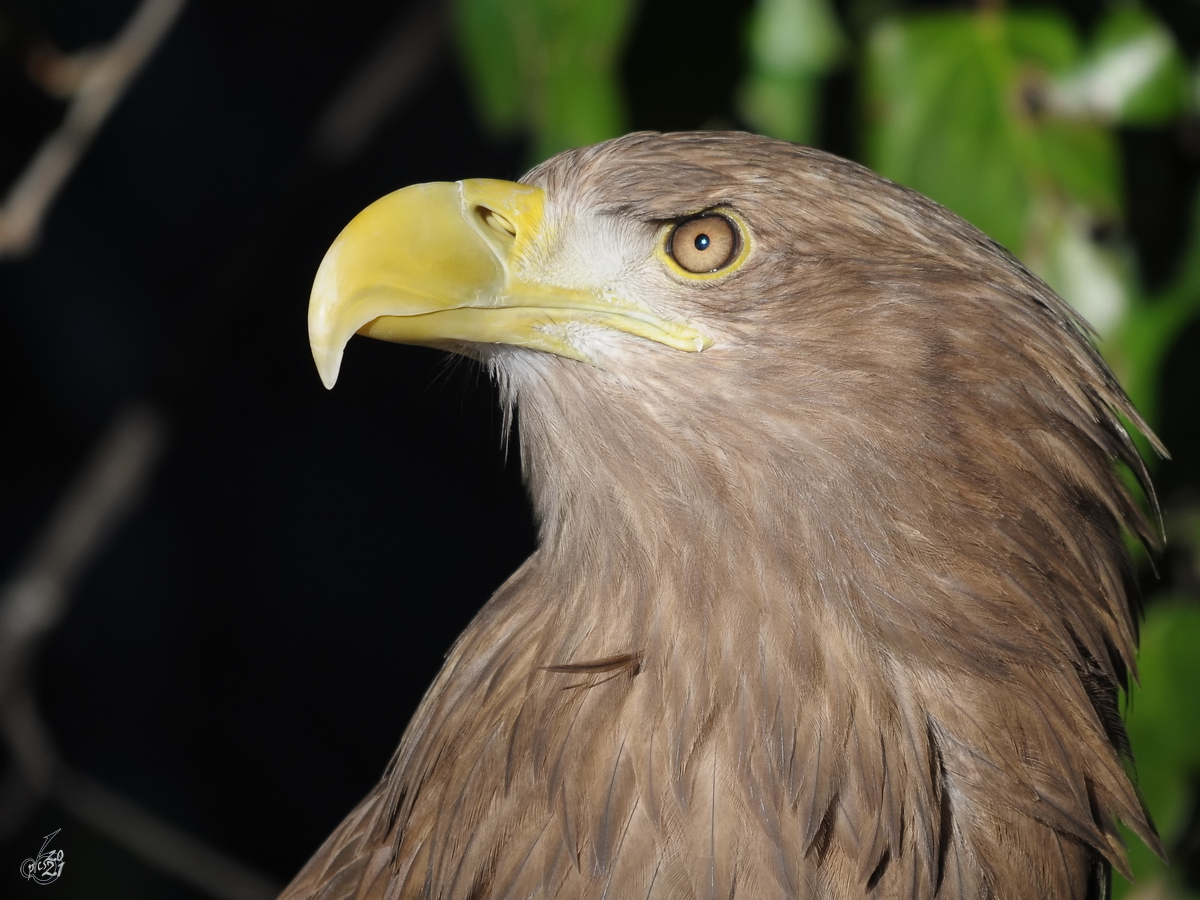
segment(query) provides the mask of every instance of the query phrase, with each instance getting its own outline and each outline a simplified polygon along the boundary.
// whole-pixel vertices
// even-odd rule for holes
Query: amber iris
[[[714,272],[729,264],[736,256],[739,242],[737,230],[731,221],[722,215],[708,214],[683,221],[672,231],[668,242],[671,255],[682,268],[689,272],[698,274]]]

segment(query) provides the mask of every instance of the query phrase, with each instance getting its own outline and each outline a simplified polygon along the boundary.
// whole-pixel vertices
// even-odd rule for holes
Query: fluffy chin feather
[[[628,280],[716,339],[709,351],[689,354],[623,341],[594,366],[505,346],[475,350],[501,387],[507,430],[519,406],[522,458],[540,523],[539,551],[499,590],[456,645],[377,789],[323,847],[285,897],[609,897],[998,898],[1102,896],[1109,864],[1125,865],[1117,818],[1157,850],[1159,842],[1121,763],[1125,741],[1115,703],[1133,662],[1137,624],[1121,530],[1156,539],[1113,464],[1127,464],[1152,493],[1120,416],[1146,430],[1069,309],[1049,289],[975,229],[925,199],[829,155],[748,135],[637,135],[557,157],[527,175],[579,223],[591,216],[629,219],[623,235],[656,234],[660,220],[725,203],[753,228],[754,252],[735,276],[697,286],[636,265]]]

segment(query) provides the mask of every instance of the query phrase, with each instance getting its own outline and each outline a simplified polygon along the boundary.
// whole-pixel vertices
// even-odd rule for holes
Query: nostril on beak
[[[506,234],[510,237],[515,237],[516,233],[516,227],[510,220],[501,214],[487,207],[481,206],[476,206],[476,212],[487,226],[496,232]]]

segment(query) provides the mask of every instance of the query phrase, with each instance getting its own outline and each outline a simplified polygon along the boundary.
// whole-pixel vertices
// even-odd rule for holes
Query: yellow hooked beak
[[[415,185],[382,197],[354,218],[335,240],[318,269],[311,295],[308,320],[312,352],[324,385],[332,389],[338,375],[344,349],[353,333],[404,343],[451,347],[460,342],[511,344],[591,362],[577,341],[580,326],[618,330],[685,351],[703,351],[711,342],[699,331],[681,323],[667,321],[638,304],[599,291],[544,284],[527,275],[523,260],[543,224],[544,192],[536,186],[480,179]]]

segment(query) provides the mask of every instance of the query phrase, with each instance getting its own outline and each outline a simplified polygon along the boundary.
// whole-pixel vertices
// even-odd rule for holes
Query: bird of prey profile
[[[1123,534],[1157,540],[1120,472],[1126,466],[1152,501],[1145,468],[1121,420],[1147,430],[1089,340],[1087,326],[1042,282],[973,226],[919,195],[827,153],[740,133],[639,134],[555,156],[515,183],[481,179],[410,186],[377,201],[347,225],[319,266],[308,316],[313,352],[325,385],[332,386],[352,334],[448,349],[481,362],[498,382],[508,415],[518,415],[521,459],[540,530],[538,550],[502,585],[453,647],[377,786],[334,832],[284,893],[286,899],[763,900],[1104,898],[1112,868],[1127,869],[1118,821],[1162,852],[1135,786],[1117,699],[1134,667],[1138,614]]]

